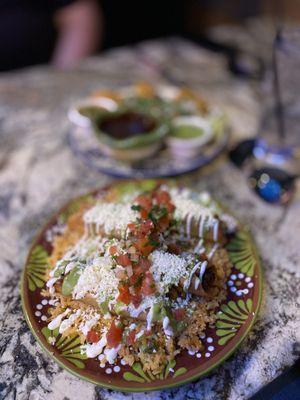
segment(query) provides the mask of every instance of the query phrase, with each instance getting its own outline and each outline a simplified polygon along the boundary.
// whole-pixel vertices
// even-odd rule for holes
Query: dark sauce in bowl
[[[141,114],[133,112],[127,112],[122,114],[117,115],[113,115],[103,118],[98,124],[99,129],[114,138],[120,140],[130,138],[145,133],[152,131],[156,126],[156,121],[152,118],[146,115]]]

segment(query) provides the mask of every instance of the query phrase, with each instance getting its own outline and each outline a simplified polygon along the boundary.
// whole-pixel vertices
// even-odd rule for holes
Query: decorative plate
[[[131,367],[120,362],[112,368],[101,368],[96,359],[86,359],[85,355],[81,353],[79,337],[63,338],[55,331],[50,331],[47,326],[47,310],[49,306],[48,300],[42,296],[41,292],[45,285],[45,272],[47,268],[47,257],[52,252],[51,237],[59,232],[67,218],[79,208],[81,203],[89,198],[96,198],[110,188],[103,188],[71,201],[66,205],[54,216],[50,220],[35,239],[30,250],[22,276],[21,287],[22,306],[28,324],[32,332],[43,349],[61,366],[73,374],[94,384],[116,390],[127,391],[148,391],[174,387],[198,379],[219,365],[235,351],[249,332],[253,325],[259,310],[262,294],[262,273],[259,257],[249,232],[244,228],[228,242],[227,248],[233,267],[227,282],[228,290],[226,299],[221,305],[217,314],[217,321],[214,328],[207,328],[201,339],[205,342],[205,350],[200,353],[189,352],[181,353],[171,365],[167,365],[163,373],[155,377],[144,372],[140,364],[136,363]],[[51,340],[55,335],[55,345],[51,345]],[[133,185],[132,181],[120,184]]]

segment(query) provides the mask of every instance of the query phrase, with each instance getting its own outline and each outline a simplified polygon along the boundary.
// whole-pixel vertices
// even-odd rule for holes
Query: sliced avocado
[[[122,314],[122,312],[126,307],[125,303],[121,302],[122,301],[117,301],[115,305],[114,306],[114,312],[118,315]]]
[[[162,304],[160,303],[155,303],[153,306],[152,310],[152,314],[151,323],[153,323],[161,320],[161,310]]]
[[[182,321],[176,321],[170,309],[169,308],[164,306],[161,310],[161,319],[163,320],[164,317],[168,317],[169,319],[170,326],[171,326],[175,334],[178,334],[183,331],[186,327],[186,323],[185,323]]]
[[[63,281],[62,288],[62,294],[66,296],[70,295],[72,293],[73,289],[77,283],[78,280],[80,276],[80,272],[81,268],[80,265],[77,265],[66,275]]]
[[[169,308],[165,306],[164,305],[161,309],[160,315],[161,313],[161,319],[165,318],[163,317],[168,317],[170,321],[171,325],[172,324],[173,318],[173,316]]]
[[[186,327],[186,323],[182,321],[176,321],[171,311],[167,306],[162,304],[163,303],[155,303],[153,306],[152,316],[151,323],[159,322],[163,320],[165,317],[169,317],[170,324],[176,335],[183,331]]]
[[[55,271],[53,276],[56,278],[59,278],[64,272],[66,267],[69,263],[71,261],[67,260],[63,260],[65,261],[61,261],[59,266]]]
[[[109,311],[109,299],[108,299],[103,302],[99,304],[100,309],[103,314],[107,314]]]
[[[111,312],[111,306],[110,301],[113,300],[113,296],[109,296],[101,303],[99,303],[99,305],[100,309],[103,314],[106,314]]]

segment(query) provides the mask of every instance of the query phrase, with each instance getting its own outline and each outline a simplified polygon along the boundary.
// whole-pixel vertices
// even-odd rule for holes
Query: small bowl
[[[201,150],[203,146],[207,144],[214,136],[214,132],[211,121],[197,115],[193,115],[191,116],[184,116],[176,117],[173,121],[169,137],[167,139],[167,144],[171,153],[175,156],[178,156],[186,158],[197,156]]]
[[[115,111],[100,111],[92,120],[93,129],[99,141],[100,147],[104,154],[119,160],[131,162],[140,161],[153,155],[161,148],[163,141],[169,130],[168,124],[160,119],[146,113],[137,112],[134,110],[120,108]]]
[[[97,114],[102,111],[113,111],[117,110],[118,106],[117,102],[109,98],[103,97],[93,98],[88,98],[76,104],[70,108],[68,112],[68,116],[69,120],[77,126],[84,128],[90,128],[92,125],[92,120],[95,114]]]

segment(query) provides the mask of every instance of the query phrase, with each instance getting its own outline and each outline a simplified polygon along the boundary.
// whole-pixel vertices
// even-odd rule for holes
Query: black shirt
[[[56,32],[53,23],[53,14],[58,8],[63,7],[73,2],[75,0],[0,0],[0,70],[2,71],[10,69],[24,67],[28,65],[43,63],[48,62],[51,57],[54,48],[56,37]]]

